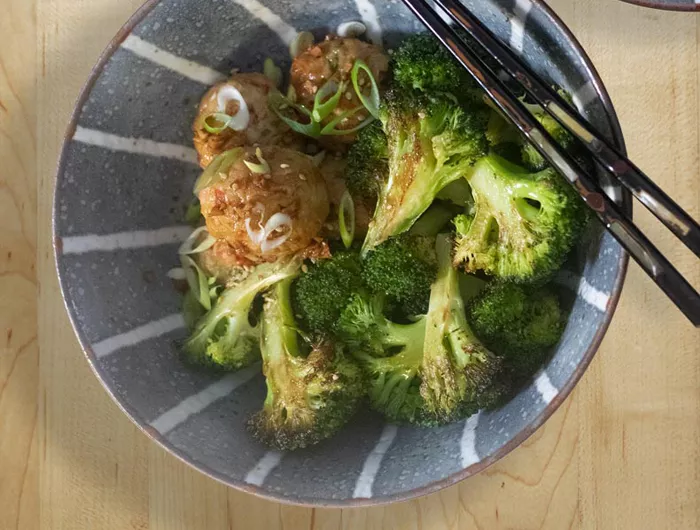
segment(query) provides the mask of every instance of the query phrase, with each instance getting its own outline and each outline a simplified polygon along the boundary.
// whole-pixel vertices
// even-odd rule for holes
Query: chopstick
[[[434,0],[443,9],[489,53],[511,77],[521,83],[526,92],[554,118],[575,136],[597,161],[640,201],[643,205],[688,247],[696,256],[700,257],[700,226],[661,189],[631,161],[616,149],[605,137],[573,111],[557,92],[545,83],[507,47],[503,46],[483,24],[460,2],[453,0]]]
[[[641,267],[696,327],[700,326],[700,296],[675,268],[567,152],[557,144],[517,97],[511,93],[491,68],[463,42],[452,27],[435,13],[426,0],[403,0],[407,6],[439,40],[473,77],[507,119],[511,121],[547,161],[567,179],[607,229],[630,254]],[[436,0],[452,19],[465,30],[518,81],[539,104],[568,130],[578,138],[606,168],[618,169],[613,175],[622,174],[621,183],[635,188],[656,215],[698,255],[698,225],[687,214],[659,189],[624,156],[617,156],[615,149],[603,149],[609,143],[573,114],[567,104],[485,30],[463,6],[458,6],[451,0]],[[541,90],[532,90],[532,86],[539,86]],[[483,31],[474,30],[479,26]]]

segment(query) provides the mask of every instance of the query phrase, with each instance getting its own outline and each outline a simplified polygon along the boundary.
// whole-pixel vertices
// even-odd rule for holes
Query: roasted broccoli
[[[523,379],[532,375],[541,367],[547,356],[551,347],[558,342],[563,332],[565,317],[556,294],[546,287],[521,286],[511,283],[492,282],[472,302],[469,307],[470,320],[476,334],[488,347],[502,355],[511,369],[515,379]]]
[[[438,277],[431,290],[430,306],[426,319],[426,332],[423,357],[421,394],[425,401],[427,411],[440,423],[446,423],[471,415],[480,409],[495,406],[504,394],[507,386],[503,380],[502,359],[486,348],[474,334],[467,320],[465,307],[461,296],[458,273],[451,265],[451,241],[448,235],[440,235],[437,240]]]
[[[358,367],[344,356],[341,350],[328,342],[316,344],[308,355],[303,355],[299,342],[299,335],[291,304],[290,289],[292,279],[288,278],[278,283],[266,296],[262,319],[262,336],[260,345],[267,388],[267,395],[262,408],[249,419],[248,426],[252,434],[263,443],[281,450],[290,450],[309,446],[329,437],[339,430],[352,416],[365,393],[362,375]]]
[[[363,262],[362,277],[367,288],[372,292],[386,295],[389,302],[406,315],[421,315],[427,313],[431,286],[437,274],[437,266],[435,256],[435,237],[402,235],[388,240],[369,252]]]
[[[295,311],[308,329],[316,334],[326,335],[333,331],[334,325],[351,296],[362,287],[361,268],[361,262],[357,253],[350,251],[342,251],[336,253],[332,258],[319,261],[310,267],[307,272],[301,275],[295,283],[292,296]]]
[[[531,282],[545,278],[558,269],[577,240],[587,219],[586,211],[581,200],[567,182],[551,168],[534,174],[492,153],[478,162],[468,178],[475,201],[474,214],[461,216],[455,219],[456,239],[454,257],[454,264],[471,273],[481,271],[498,278],[522,282]]]
[[[471,172],[473,164],[486,153],[488,143],[485,134],[488,117],[487,111],[457,105],[453,99],[445,96],[427,96],[394,89],[386,95],[382,118],[385,133],[388,139],[389,171],[386,179],[380,183],[375,214],[370,224],[363,248],[364,253],[391,237],[406,232],[429,207],[442,189]]]
[[[368,394],[372,407],[383,414],[392,421],[420,424],[430,423],[424,414],[424,402],[420,394],[420,373],[423,356],[423,345],[425,333],[425,317],[421,317],[417,322],[406,324],[398,324],[389,320],[385,315],[386,307],[386,298],[380,294],[359,293],[354,295],[338,322],[344,340],[349,344],[353,355],[361,364],[366,373],[369,384]]]
[[[427,33],[423,33],[406,38],[393,55],[391,64],[394,76],[394,84],[404,90],[413,90],[430,95],[447,94],[456,102],[469,104],[482,103],[484,94],[472,77],[432,35]]]
[[[505,392],[501,359],[486,349],[473,334],[467,322],[460,291],[458,273],[451,266],[451,242],[447,236],[440,235],[437,243],[438,275],[431,289],[430,306],[427,314],[408,324],[398,324],[387,319],[384,295],[356,294],[340,318],[339,327],[352,347],[353,355],[361,362],[371,381],[370,396],[373,406],[394,421],[403,421],[423,425],[440,425],[468,416],[481,408],[494,406]]]
[[[185,343],[183,348],[186,360],[194,364],[221,368],[228,370],[238,369],[250,364],[259,358],[258,344],[259,338],[259,328],[251,324],[250,311],[256,296],[281,280],[296,275],[300,265],[299,260],[289,260],[284,262],[272,263],[259,265],[251,274],[238,283],[228,288],[221,293],[212,309],[199,319],[192,333]]]
[[[387,140],[380,121],[376,121],[358,132],[357,141],[349,148],[347,169],[345,177],[347,187],[354,196],[358,196],[368,200],[375,201],[379,194],[382,184],[388,177],[388,151]]]
[[[519,161],[529,170],[533,172],[541,171],[550,165],[533,145],[526,140],[513,125],[508,122],[497,112],[493,110],[489,123],[487,136],[492,147],[499,152],[503,151],[509,153],[513,151],[509,147],[514,147],[519,153]],[[571,152],[575,149],[574,137],[553,118],[538,105],[523,102],[523,104],[555,141],[558,145]],[[560,97],[571,103],[571,97],[564,90],[559,90]]]

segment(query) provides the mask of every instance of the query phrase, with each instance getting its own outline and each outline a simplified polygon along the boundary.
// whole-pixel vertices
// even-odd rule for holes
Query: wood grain
[[[690,327],[634,264],[631,268],[617,313],[598,355],[574,393],[548,423],[520,448],[479,476],[418,501],[368,509],[337,510],[296,508],[268,502],[227,488],[197,473],[147,440],[108,398],[85,363],[65,314],[54,271],[50,227],[52,192],[58,153],[75,98],[102,48],[138,5],[139,0],[0,0],[0,161],[0,450],[0,529],[127,529],[414,530],[575,528],[588,529],[697,529],[700,521],[700,333]],[[700,95],[699,21],[696,16],[645,10],[610,0],[550,0],[553,6],[583,43],[599,69],[619,113],[631,156],[695,217],[700,217]],[[639,223],[697,286],[700,280],[698,263],[643,213],[637,209]]]

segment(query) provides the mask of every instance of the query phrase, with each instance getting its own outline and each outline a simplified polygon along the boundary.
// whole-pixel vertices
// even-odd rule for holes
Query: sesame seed
[[[347,100],[352,100],[352,95],[349,91],[345,93],[345,96]]]
[[[299,179],[303,181],[306,181],[307,178],[306,177],[304,174],[299,174]]]
[[[289,164],[283,163],[281,165],[280,163],[280,168],[285,169],[286,169],[290,167]]]
[[[302,264],[301,270],[303,271],[301,272],[307,273],[308,271],[308,266],[306,264]]]

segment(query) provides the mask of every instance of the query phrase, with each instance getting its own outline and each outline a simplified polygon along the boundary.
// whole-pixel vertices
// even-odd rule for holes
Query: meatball
[[[387,55],[377,46],[352,38],[330,38],[315,45],[296,57],[291,68],[291,83],[296,93],[297,101],[308,108],[312,108],[317,91],[329,81],[333,81],[338,84],[344,80],[347,84],[347,88],[334,112],[327,122],[344,112],[363,106],[351,83],[351,72],[357,59],[363,60],[368,66],[374,77],[380,85],[387,75],[389,64]],[[355,140],[355,134],[322,137],[322,142],[326,147],[335,148],[346,146]],[[364,108],[337,126],[340,131],[354,128],[370,115]],[[364,81],[369,95],[369,83],[362,73],[359,83]]]
[[[252,264],[275,261],[281,258],[299,253],[309,256],[325,252],[320,232],[329,212],[328,190],[322,176],[310,157],[286,148],[271,146],[257,149],[250,146],[241,150],[242,154],[220,178],[199,192],[202,212],[209,232],[215,238],[225,240],[238,258]]]
[[[347,163],[345,158],[328,155],[324,159],[320,166],[320,170],[326,183],[331,207],[331,214],[328,221],[324,226],[325,230],[329,237],[339,238],[338,216],[340,204],[343,196],[347,188],[344,176],[346,171]],[[354,207],[355,205],[356,229],[357,234],[366,234],[371,218],[372,205],[368,204],[365,200],[359,197],[353,197]]]
[[[210,277],[214,277],[218,282],[224,284],[231,280],[238,280],[245,276],[250,269],[251,264],[248,260],[237,255],[234,249],[224,240],[218,240],[213,246],[205,251],[195,255],[195,259],[206,275]]]
[[[289,147],[301,146],[300,140],[268,106],[268,93],[276,89],[274,84],[268,77],[258,73],[248,73],[246,74],[236,74],[226,81],[213,86],[205,95],[200,103],[198,115],[193,126],[195,147],[198,153],[200,165],[205,169],[216,156],[227,150],[237,147],[254,144],[267,145],[281,145]],[[204,120],[213,113],[220,112],[233,116],[240,112],[240,104],[235,98],[239,93],[246,104],[250,119],[245,129],[238,131],[228,128],[218,134],[208,132],[203,125]]]

